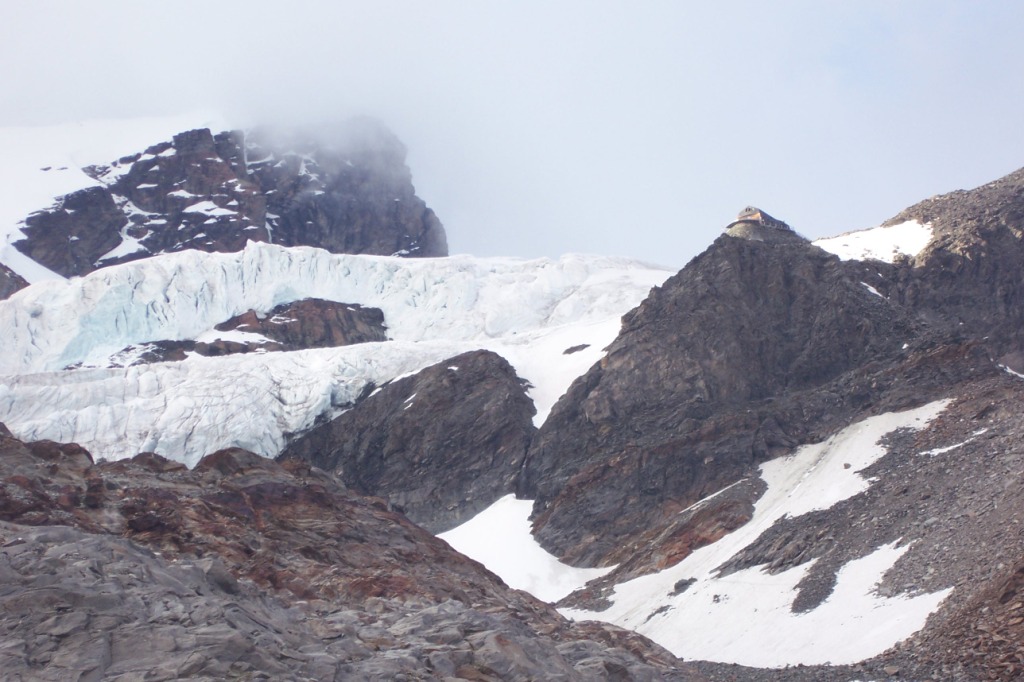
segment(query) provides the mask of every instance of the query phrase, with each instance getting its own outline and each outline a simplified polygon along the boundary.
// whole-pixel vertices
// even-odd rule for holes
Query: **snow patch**
[[[562,613],[576,619],[599,619],[641,632],[681,657],[762,667],[853,663],[880,653],[918,630],[951,590],[913,596],[880,597],[873,588],[907,548],[888,544],[846,565],[837,575],[837,584],[830,598],[807,613],[792,613],[796,587],[811,568],[811,562],[771,576],[758,566],[722,576],[717,569],[757,539],[778,520],[828,508],[866,489],[870,484],[858,473],[885,454],[878,441],[886,434],[901,428],[922,429],[951,402],[939,401],[905,412],[879,415],[851,425],[823,443],[801,447],[794,455],[766,462],[759,471],[768,488],[757,502],[751,521],[719,541],[699,549],[675,566],[615,586],[611,607],[601,612],[566,609]],[[691,586],[677,595],[675,586],[681,580],[693,580]]]
[[[217,206],[213,201],[206,200],[191,205],[183,209],[183,212],[190,213],[202,213],[209,216],[236,215],[236,211]]]
[[[1012,369],[1005,365],[1000,364],[999,367],[1009,374],[1018,378],[1024,379],[1024,374],[1023,374]]]
[[[879,291],[872,286],[864,282],[860,283],[872,294],[880,298],[885,298]]]
[[[915,256],[920,253],[932,238],[932,223],[925,224],[912,220],[900,224],[847,233],[836,237],[821,239],[812,242],[817,246],[838,256],[843,260],[877,260],[892,263],[898,255]]]
[[[119,244],[99,258],[96,262],[98,264],[104,261],[116,259],[125,256],[148,250],[139,240],[129,235],[128,228],[132,225],[129,223],[122,227],[120,234],[122,240]]]
[[[517,500],[513,494],[501,498],[489,507],[461,525],[438,536],[458,551],[480,562],[498,575],[512,588],[526,590],[542,601],[555,602],[587,583],[612,571],[615,567],[597,568],[577,568],[566,565],[542,548],[531,535],[529,518],[534,502],[527,500]]]

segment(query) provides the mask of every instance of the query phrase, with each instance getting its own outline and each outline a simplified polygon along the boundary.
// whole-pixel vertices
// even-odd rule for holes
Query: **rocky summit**
[[[85,169],[97,184],[58,198],[53,206],[25,217],[22,239],[14,244],[22,253],[62,276],[83,275],[99,267],[186,249],[216,252],[238,251],[250,240],[293,246],[314,246],[334,252],[422,257],[448,255],[444,227],[414,191],[402,143],[379,123],[361,118],[327,132],[282,135],[266,130],[213,133],[207,128],[184,132],[139,153]]]
[[[0,393],[0,654],[9,679],[660,680],[750,681],[1009,680],[1024,676],[1024,417],[1024,291],[1024,170],[978,188],[925,199],[876,229],[811,242],[759,208],[748,207],[677,274],[622,259],[573,256],[557,260],[392,257],[446,255],[443,227],[413,191],[403,145],[375,122],[358,121],[319,134],[196,130],[87,170],[94,183],[25,218],[20,253],[67,279],[28,284],[11,264],[0,276],[0,314],[7,327]]]

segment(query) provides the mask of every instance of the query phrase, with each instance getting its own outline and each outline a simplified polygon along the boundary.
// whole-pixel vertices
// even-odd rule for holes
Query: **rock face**
[[[118,207],[109,191],[100,187],[92,187],[74,192],[58,199],[53,208],[33,214],[26,219],[25,239],[15,243],[15,247],[30,258],[59,274],[66,276],[84,274],[93,270],[98,262],[122,242],[121,229],[126,223],[126,217]]]
[[[1024,354],[1020,351],[1024,340],[1024,283],[1019,273],[1024,258],[1024,168],[1005,177],[972,190],[955,192],[928,199],[905,210],[888,223],[897,223],[912,220],[933,224],[933,241],[906,267],[900,268],[894,294],[900,302],[914,309],[931,322],[944,324],[951,329],[950,333],[985,340],[995,356],[1018,370],[1024,369]]]
[[[0,263],[0,300],[6,299],[19,290],[29,285],[28,282],[16,273],[6,266]]]
[[[262,335],[281,345],[283,349],[322,348],[349,345],[360,343],[386,341],[387,336],[383,313],[379,308],[365,307],[355,304],[345,304],[319,299],[304,299],[276,307],[266,314],[262,315],[252,310],[216,325],[215,329],[222,331],[235,330]]]
[[[267,200],[269,223],[273,230],[273,241],[278,244],[319,246],[333,252],[426,257],[448,255],[446,238],[442,225],[431,210],[415,195],[409,170],[405,164],[406,148],[394,135],[380,124],[369,119],[357,119],[338,129],[323,131],[311,136],[275,136],[272,132],[256,132],[247,150],[248,168]]]
[[[293,462],[286,467],[238,449],[208,455],[193,471],[150,453],[125,462],[95,464],[81,447],[44,442],[27,445],[4,434],[0,438],[0,628],[4,635],[0,655],[6,680],[118,679],[315,679],[319,680],[468,679],[660,680],[704,679],[647,640],[610,626],[573,624],[523,592],[511,591],[484,569],[376,501],[344,490],[333,477]]]
[[[329,423],[321,425],[291,443],[279,457],[284,460],[303,459],[323,469],[335,472],[346,485],[360,492],[383,497],[417,523],[434,533],[448,530],[477,513],[511,490],[535,429],[531,420],[536,411],[514,370],[505,359],[490,351],[476,351],[460,355],[384,386]]]
[[[136,346],[126,347],[113,356],[113,366],[128,366],[155,362],[182,361],[190,352],[205,356],[220,356],[240,353],[282,351],[333,347],[387,340],[387,331],[381,309],[318,299],[303,299],[280,305],[265,313],[250,310],[214,326],[217,331],[237,331],[256,336],[207,341],[181,340],[159,340]]]
[[[859,365],[899,355],[906,340],[917,336],[916,322],[904,311],[872,292],[861,282],[878,280],[875,269],[841,261],[804,241],[766,242],[723,236],[622,320],[624,328],[602,361],[576,382],[557,404],[532,445],[518,484],[520,496],[537,499],[535,529],[542,542],[570,561],[620,563],[615,549],[631,546],[638,530],[657,526],[701,498],[732,483],[762,461],[822,435],[815,430],[826,426],[842,400],[807,400],[783,407],[775,403],[780,396],[799,396],[834,381]]]
[[[284,138],[259,130],[248,137],[239,130],[213,135],[207,128],[184,132],[141,153],[117,160],[108,166],[94,166],[84,169],[101,184],[57,199],[55,206],[25,218],[24,238],[14,246],[43,265],[65,276],[83,275],[98,267],[184,249],[211,251],[239,251],[247,241],[270,241],[287,246],[314,246],[338,253],[416,256],[447,256],[445,233],[437,218],[414,193],[403,145],[379,123],[359,119],[321,136],[324,141],[309,135]]]

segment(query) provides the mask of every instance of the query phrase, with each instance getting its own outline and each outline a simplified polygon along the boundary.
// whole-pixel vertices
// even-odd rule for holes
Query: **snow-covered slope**
[[[106,163],[125,155],[136,153],[154,143],[166,139],[181,131],[199,127],[212,127],[222,129],[227,127],[219,115],[206,112],[197,112],[178,116],[113,120],[92,120],[49,126],[0,128],[0,261],[31,283],[61,277],[22,254],[10,245],[23,237],[20,226],[29,213],[49,207],[57,197],[100,183],[82,171],[83,167],[93,164]]]
[[[545,601],[554,602],[583,586],[589,581],[609,573],[614,568],[578,568],[566,565],[545,551],[531,534],[529,518],[534,504],[527,500],[518,500],[512,495],[506,495],[469,521],[439,536],[458,551],[479,561],[486,566],[500,568],[500,576],[511,587],[524,590]]]
[[[695,551],[679,563],[664,570],[617,585],[608,609],[598,612],[565,609],[565,614],[573,618],[604,620],[643,633],[681,657],[765,667],[780,667],[799,664],[853,663],[878,654],[917,631],[950,591],[884,598],[875,592],[875,586],[909,546],[884,545],[843,567],[830,598],[806,614],[791,611],[797,586],[814,564],[809,562],[772,576],[759,566],[721,576],[718,569],[781,519],[828,508],[867,489],[871,482],[858,474],[885,453],[878,440],[900,428],[922,429],[948,405],[944,400],[910,411],[879,415],[850,426],[823,443],[801,447],[794,455],[764,463],[759,471],[768,488],[756,504],[752,520],[718,541]],[[445,534],[457,549],[480,561],[511,584],[517,583],[539,595],[561,592],[552,585],[536,585],[539,576],[546,576],[557,585],[572,578],[571,573],[551,569],[554,558],[531,547],[528,523],[513,522],[522,511],[502,500],[464,525]],[[486,549],[488,544],[468,542],[464,538],[478,538],[499,525],[528,536],[503,538],[507,546],[530,547],[532,551],[500,554]],[[676,585],[692,580],[682,592]]]
[[[0,418],[19,438],[77,441],[99,457],[122,458],[147,449],[190,463],[218,448],[237,444],[272,457],[281,449],[285,434],[308,428],[319,413],[350,403],[367,382],[382,383],[470,349],[487,348],[504,355],[529,383],[541,422],[572,380],[591,366],[618,332],[620,317],[671,273],[624,259],[574,255],[552,260],[479,259],[466,256],[422,260],[332,254],[319,249],[250,243],[242,253],[214,254],[188,251],[102,269],[82,278],[39,282],[0,303],[0,324],[7,332],[0,355]],[[106,370],[109,358],[128,345],[163,339],[209,338],[215,324],[248,310],[267,311],[278,304],[311,297],[382,308],[391,341],[323,350],[216,358],[192,357],[184,362]],[[585,350],[567,355],[565,349],[585,344]]]
[[[819,239],[813,242],[817,246],[846,260],[877,260],[892,263],[898,255],[914,256],[921,252],[932,237],[932,226],[915,221],[909,221],[895,225],[878,227],[844,234],[835,237]]]

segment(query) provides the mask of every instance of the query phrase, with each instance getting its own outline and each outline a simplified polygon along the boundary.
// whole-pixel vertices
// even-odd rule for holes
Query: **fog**
[[[194,110],[218,111],[234,125],[304,125],[366,114],[383,120],[404,142],[417,191],[443,220],[452,252],[532,257],[581,252],[622,255],[679,267],[705,247],[745,204],[756,204],[811,238],[872,226],[931,194],[979,185],[1023,166],[1024,44],[1016,34],[1024,23],[1024,4],[968,1],[760,2],[496,2],[436,0],[432,2],[175,1],[156,3],[119,1],[7,3],[0,24],[0,54],[4,63],[0,126],[35,125],[86,119],[162,115]]]

